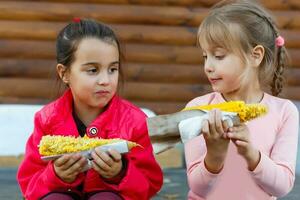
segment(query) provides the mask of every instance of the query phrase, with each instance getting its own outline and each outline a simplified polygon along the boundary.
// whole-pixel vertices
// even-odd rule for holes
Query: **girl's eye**
[[[118,67],[113,67],[109,68],[109,73],[113,73],[118,71]]]
[[[203,59],[206,60],[207,59],[207,55],[203,55]]]
[[[220,60],[224,59],[225,55],[215,55],[215,57],[216,59]]]
[[[91,68],[86,71],[90,74],[93,74],[97,72],[97,68]]]

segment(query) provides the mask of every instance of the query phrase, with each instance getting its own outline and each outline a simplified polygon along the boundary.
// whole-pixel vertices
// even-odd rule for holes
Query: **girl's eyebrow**
[[[89,62],[82,64],[82,66],[91,65],[101,65],[97,62]]]
[[[120,62],[119,61],[115,61],[115,62],[110,63],[110,65],[120,64]]]
[[[88,62],[83,64],[82,65],[82,66],[91,65],[102,65],[100,63],[96,62]],[[118,64],[121,62],[117,61],[113,61],[115,62],[110,63],[110,65]]]

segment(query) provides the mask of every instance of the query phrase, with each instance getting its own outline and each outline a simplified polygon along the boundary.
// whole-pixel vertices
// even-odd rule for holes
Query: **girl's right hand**
[[[73,182],[86,164],[87,160],[87,159],[79,154],[68,154],[64,155],[54,161],[54,169],[57,176],[63,181],[69,183]]]
[[[227,122],[226,121],[222,122],[222,115],[220,110],[216,109],[212,110],[208,113],[210,119],[203,121],[202,126],[202,133],[206,142],[207,152],[206,156],[204,160],[206,168],[211,172],[214,173],[219,173],[223,167],[227,152],[230,139],[226,137],[225,133],[229,131],[229,126]]]

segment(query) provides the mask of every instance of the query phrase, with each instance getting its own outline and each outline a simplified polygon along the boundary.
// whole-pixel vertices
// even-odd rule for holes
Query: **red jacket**
[[[108,183],[102,180],[99,174],[91,168],[87,173],[81,173],[73,183],[66,183],[57,177],[54,170],[52,162],[45,162],[41,160],[37,145],[39,144],[42,136],[47,134],[54,135],[71,135],[79,137],[78,131],[72,115],[72,95],[69,89],[64,95],[57,100],[47,105],[41,110],[35,114],[34,125],[34,130],[27,143],[25,157],[18,171],[17,177],[22,192],[26,199],[35,200],[40,198],[52,191],[75,191],[78,186],[83,183],[83,188],[84,192],[89,192],[103,190],[113,190],[118,192],[125,200],[130,200],[139,199],[137,200],[149,199],[161,188],[163,177],[161,169],[155,160],[146,125],[146,116],[141,110],[130,103],[116,96],[110,102],[107,109],[92,122],[87,128],[88,137],[115,138],[121,138],[136,142],[144,147],[143,149],[139,148],[132,149],[130,153],[125,155],[128,161],[126,174],[118,185]],[[95,135],[88,134],[97,132]]]

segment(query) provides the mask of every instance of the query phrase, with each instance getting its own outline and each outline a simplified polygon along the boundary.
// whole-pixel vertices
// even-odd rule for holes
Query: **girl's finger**
[[[78,154],[73,154],[75,155],[71,155],[70,159],[63,165],[61,166],[61,170],[65,170],[69,169],[72,165],[82,158],[82,156]]]
[[[92,162],[92,168],[96,171],[103,177],[109,177],[109,173],[106,171],[105,171],[94,162]]]
[[[234,132],[228,132],[227,135],[230,139],[234,140],[238,140],[248,142],[248,140],[247,136],[244,136],[246,135],[242,133],[244,132],[236,132],[232,131]]]
[[[64,155],[54,161],[55,166],[60,167],[62,166],[70,159],[71,155],[67,154],[68,155]]]
[[[236,139],[235,144],[240,147],[245,147],[246,148],[248,144],[249,143],[244,141],[238,140],[237,141]]]
[[[240,132],[246,128],[245,125],[241,124],[233,127],[232,126],[232,131],[235,132]]]
[[[117,162],[121,161],[122,157],[122,156],[119,152],[114,149],[109,149],[108,152],[111,158],[116,162]]]
[[[94,158],[93,163],[97,164],[99,168],[100,168],[104,171],[109,171],[111,168],[108,164],[101,159],[94,151],[92,154],[91,153],[93,160]]]
[[[203,137],[207,138],[209,134],[209,127],[208,120],[203,120],[202,123],[202,128],[201,132],[203,135]]]
[[[224,132],[221,117],[222,119],[222,114],[220,110],[216,109],[215,112],[215,120],[214,118],[215,122],[215,126],[217,133],[220,133],[218,134],[223,135]]]
[[[108,153],[105,152],[100,150],[101,149],[95,149],[95,152],[102,160],[103,161],[110,167],[112,166],[114,162],[112,158],[110,157]]]
[[[209,118],[208,116],[209,128],[209,134],[214,135],[216,134],[216,129],[215,118],[215,114],[216,116],[215,110],[211,110],[208,114]]]
[[[224,132],[228,132],[230,128],[231,126],[232,128],[232,120],[230,119],[226,119],[228,120],[222,121],[222,124]]]
[[[81,157],[81,159],[76,162],[70,167],[66,170],[66,173],[72,175],[75,173],[79,173],[82,169],[87,163],[87,159],[85,157]]]
[[[104,174],[104,172],[95,162],[91,162],[92,168],[96,171],[97,171],[101,176],[103,172]]]

